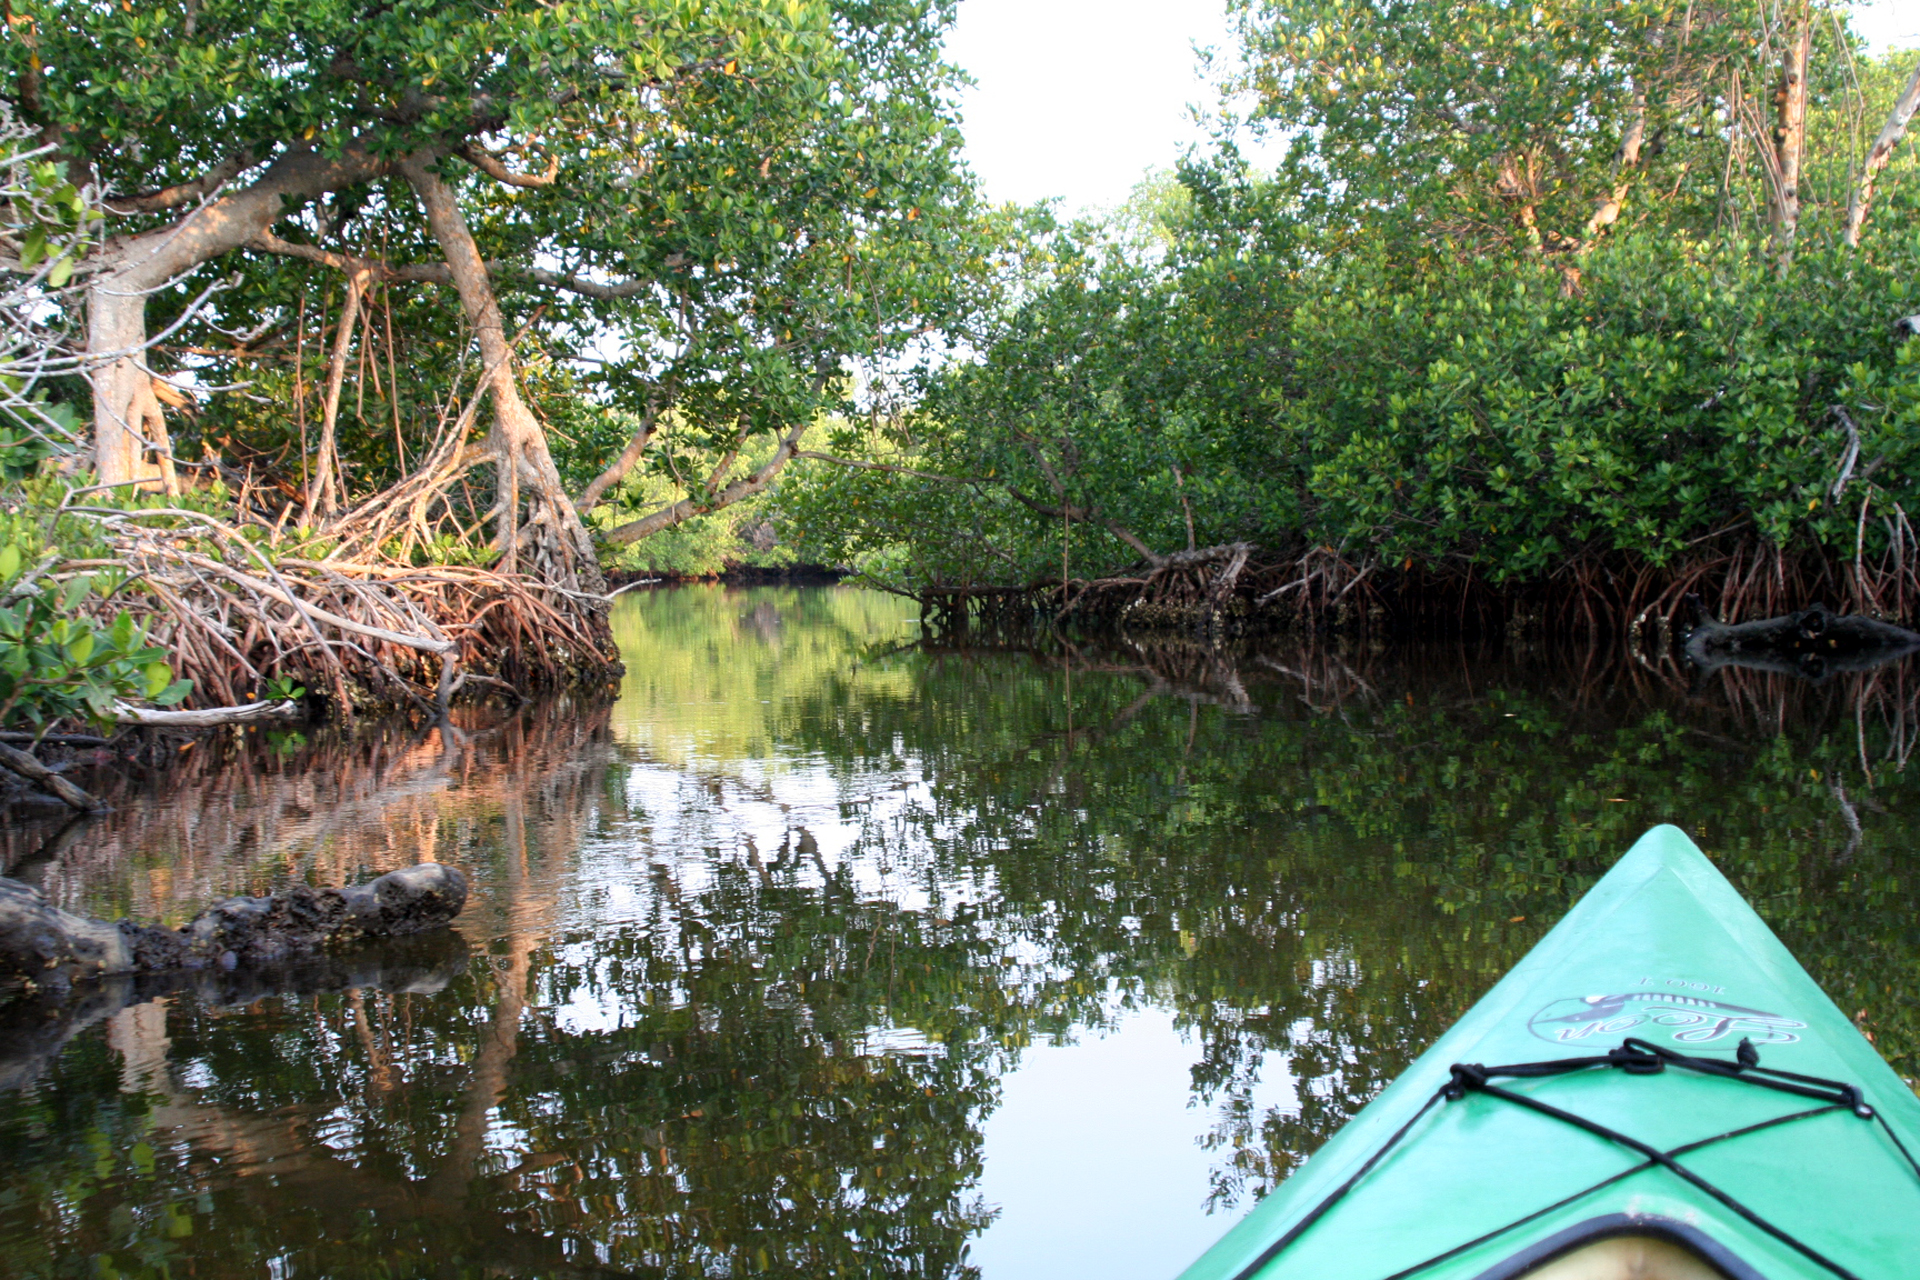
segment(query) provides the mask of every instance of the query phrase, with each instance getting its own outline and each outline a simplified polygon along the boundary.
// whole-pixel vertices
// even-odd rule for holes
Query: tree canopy
[[[493,403],[499,546],[511,558],[520,542],[552,573],[591,572],[592,550],[537,407],[525,402],[523,368],[597,356],[599,372],[554,384],[596,406],[564,465],[575,477],[601,475],[578,504],[588,508],[670,427],[708,455],[684,481],[685,501],[622,536],[636,536],[765,485],[818,413],[844,391],[850,360],[879,357],[953,308],[980,256],[951,107],[955,73],[938,59],[951,5],[908,0],[681,3],[670,0],[484,5],[330,3],[289,8],[184,0],[175,4],[17,4],[3,58],[9,97],[84,179],[105,184],[117,234],[89,263],[97,463],[102,483],[161,479],[188,461],[165,428],[160,400],[184,401],[140,356],[148,298],[177,314],[179,290],[238,269],[239,281],[178,332],[197,382],[248,381],[260,367],[287,380],[304,423],[306,336],[327,371],[309,513],[343,507],[336,416],[355,331],[373,289],[451,285],[457,299],[414,304],[426,387],[397,376],[387,298],[387,413],[365,413],[371,333],[361,333],[356,405],[363,435],[393,416],[394,469],[436,458],[433,425],[401,421],[453,396],[466,346],[445,336],[465,328]],[[731,464],[763,433],[778,443],[756,472],[736,475]],[[314,269],[344,277],[338,302],[313,297]],[[246,410],[211,401],[204,414],[222,428],[238,425]]]

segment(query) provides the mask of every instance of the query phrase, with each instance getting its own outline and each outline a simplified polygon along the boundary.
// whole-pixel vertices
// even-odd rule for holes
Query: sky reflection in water
[[[0,835],[0,856],[74,909],[183,918],[212,897],[300,879],[336,883],[432,856],[467,867],[477,888],[456,940],[336,959],[300,972],[199,980],[146,1001],[126,990],[0,1027],[0,1276],[907,1275],[1171,1275],[1346,1118],[1496,978],[1653,821],[1682,820],[1907,1076],[1916,1071],[1913,785],[1903,764],[1920,728],[1898,671],[1810,690],[1735,672],[1707,691],[1615,659],[1572,671],[1544,661],[1301,651],[921,645],[910,604],[853,589],[686,589],[623,598],[616,623],[630,671],[615,705],[561,699],[511,715],[467,713],[460,731],[265,741],[117,785],[118,812],[77,832],[18,822]]]

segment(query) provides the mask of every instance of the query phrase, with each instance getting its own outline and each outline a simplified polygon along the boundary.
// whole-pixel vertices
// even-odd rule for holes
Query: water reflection
[[[460,929],[471,958],[422,983],[395,964],[263,991],[185,986],[72,1024],[0,1100],[0,1275],[929,1275],[1059,1273],[1034,1242],[1092,1243],[1100,1205],[1139,1239],[1201,1240],[1286,1173],[1489,985],[1647,824],[1673,818],[1694,831],[1905,1075],[1919,1070],[1920,931],[1914,925],[1912,703],[1898,668],[1807,688],[1764,673],[1725,671],[1698,693],[1684,675],[1590,654],[1584,670],[1540,657],[1036,644],[917,642],[911,604],[847,589],[690,589],[625,598],[616,625],[630,671],[617,704],[554,702],[422,734],[400,725],[351,739],[244,740],[147,778],[107,783],[120,808],[80,830],[13,822],[0,843],[68,907],[183,918],[212,898],[301,878],[337,883],[431,855],[467,868],[477,892]],[[1056,1125],[1078,1111],[1109,1143],[1062,1154]],[[1177,1145],[1160,1161],[1111,1153]]]

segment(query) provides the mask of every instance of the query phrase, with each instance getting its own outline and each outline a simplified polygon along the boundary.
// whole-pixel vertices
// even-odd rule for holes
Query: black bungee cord
[[[1640,1162],[1560,1200],[1384,1278],[1404,1280],[1621,1180],[1654,1167],[1667,1169],[1842,1280],[1862,1280],[1858,1275],[1781,1229],[1678,1161],[1678,1157],[1723,1141],[1787,1123],[1843,1110],[1862,1120],[1876,1121],[1920,1180],[1920,1163],[1854,1084],[1759,1066],[1759,1054],[1749,1039],[1742,1039],[1733,1060],[1685,1055],[1631,1036],[1606,1054],[1497,1066],[1457,1062],[1449,1068],[1449,1080],[1351,1175],[1238,1272],[1233,1280],[1251,1280],[1306,1232],[1374,1169],[1434,1107],[1478,1093],[1511,1102],[1621,1145],[1643,1157]],[[1663,1151],[1603,1124],[1491,1083],[1496,1079],[1529,1079],[1555,1076],[1595,1068],[1619,1069],[1631,1075],[1656,1075],[1671,1066],[1817,1100],[1822,1105],[1769,1119]]]

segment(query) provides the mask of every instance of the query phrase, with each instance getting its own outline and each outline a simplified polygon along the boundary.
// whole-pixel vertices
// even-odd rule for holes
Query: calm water
[[[74,909],[183,919],[215,896],[303,879],[334,884],[431,857],[467,868],[476,896],[453,936],[271,975],[228,975],[162,992],[109,989],[76,1006],[0,1012],[0,1276],[346,1277],[375,1276],[1171,1276],[1485,990],[1647,825],[1673,819],[1690,829],[1906,1076],[1920,1075],[1920,815],[1914,695],[1897,672],[1812,687],[1732,671],[1693,691],[1682,674],[1629,663],[1343,651],[922,646],[910,604],[854,589],[687,589],[623,598],[616,624],[630,671],[618,700],[467,714],[459,730],[204,743],[163,774],[113,783],[118,812],[72,829],[15,820],[0,836],[0,859]]]

